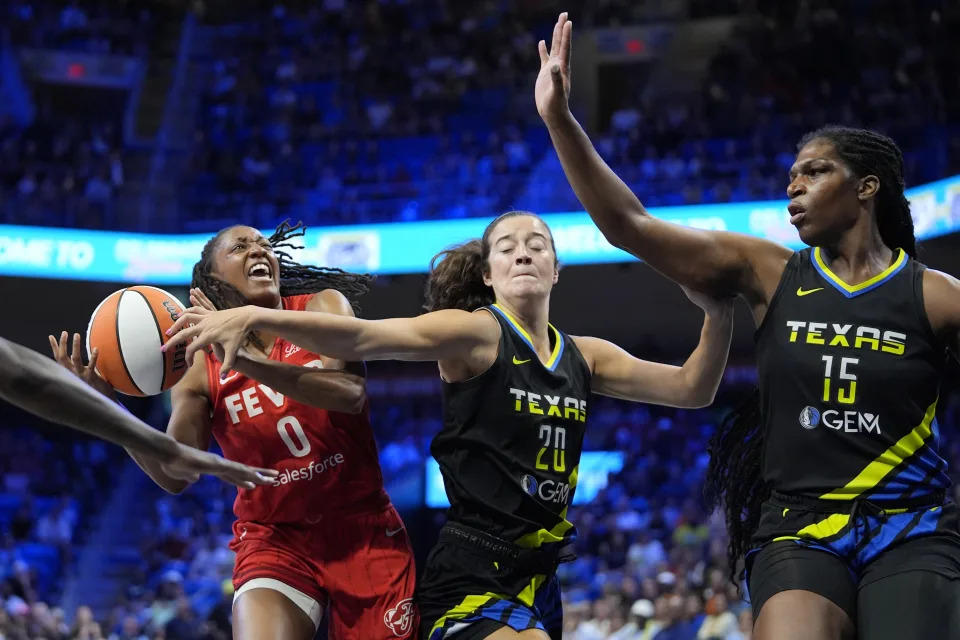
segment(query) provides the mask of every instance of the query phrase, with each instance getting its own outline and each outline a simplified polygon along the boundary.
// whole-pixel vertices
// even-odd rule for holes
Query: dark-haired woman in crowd
[[[247,307],[209,314],[197,309],[188,309],[170,332],[180,331],[168,346],[196,338],[188,347],[187,361],[204,345],[219,345],[225,351],[224,372],[229,370],[244,335],[253,329],[275,333],[304,348],[350,361],[386,359],[438,362],[443,385],[444,426],[430,448],[440,467],[451,506],[437,546],[431,551],[418,591],[422,638],[467,640],[523,638],[560,640],[562,617],[556,567],[567,558],[576,530],[566,517],[575,492],[590,392],[631,400],[681,407],[702,407],[712,402],[725,365],[731,333],[731,304],[695,294],[687,294],[707,312],[700,344],[682,367],[641,361],[603,339],[569,336],[549,324],[550,295],[560,273],[552,234],[542,219],[528,212],[508,212],[490,223],[481,238],[441,253],[434,259],[427,286],[427,313],[415,318],[364,320],[330,314],[300,314]]]
[[[349,364],[326,353],[302,349],[270,331],[257,330],[241,336],[243,355],[235,361],[233,374],[222,377],[216,353],[202,353],[172,391],[172,412],[166,432],[179,442],[206,451],[213,436],[227,458],[278,471],[270,486],[239,491],[234,506],[234,539],[230,546],[237,554],[234,572],[233,636],[239,639],[309,640],[314,637],[326,610],[331,640],[382,640],[413,637],[418,623],[414,606],[415,570],[412,551],[403,524],[385,492],[366,400],[363,366]],[[284,223],[268,238],[249,226],[224,228],[207,243],[193,271],[191,302],[205,313],[247,305],[268,309],[285,309],[305,317],[317,313],[353,318],[355,300],[366,291],[370,277],[295,263],[287,250],[304,229]],[[183,491],[189,483],[166,473],[159,463],[131,450],[131,455],[159,486],[175,494]],[[110,397],[114,390],[91,369],[68,357],[64,340],[54,348],[58,360]]]
[[[573,190],[610,243],[627,250],[678,283],[719,296],[741,296],[752,309],[755,321],[760,392],[726,421],[713,438],[706,496],[724,504],[730,536],[729,558],[732,576],[744,560],[758,640],[892,640],[960,637],[960,538],[956,505],[944,498],[949,487],[936,418],[937,400],[949,351],[960,348],[960,280],[917,263],[912,217],[904,191],[902,152],[890,138],[872,131],[832,126],[809,133],[801,139],[787,188],[789,218],[808,248],[797,252],[765,240],[743,235],[686,228],[654,218],[599,156],[569,110],[571,24],[563,13],[556,24],[550,49],[540,42],[541,69],[536,84],[535,98]]]

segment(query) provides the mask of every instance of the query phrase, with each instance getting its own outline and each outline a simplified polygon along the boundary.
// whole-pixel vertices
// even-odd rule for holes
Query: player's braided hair
[[[368,291],[369,286],[373,279],[373,275],[351,273],[338,268],[298,264],[285,249],[303,248],[290,240],[305,235],[306,227],[299,221],[295,226],[284,220],[268,239],[279,264],[280,295],[285,297],[319,292],[328,289],[334,289],[342,293],[350,302],[358,316],[360,311],[358,298]],[[233,308],[250,304],[240,291],[214,274],[214,249],[226,232],[235,227],[228,227],[221,230],[205,244],[200,259],[193,267],[191,287],[199,288],[219,310]],[[262,347],[255,335],[249,338]]]
[[[488,225],[480,239],[474,239],[452,247],[440,252],[432,258],[426,286],[424,310],[433,311],[444,309],[458,309],[472,311],[495,302],[494,290],[483,282],[483,276],[489,272],[490,237],[493,231],[500,222],[508,218],[523,216],[534,217],[541,221],[548,231],[553,252],[556,257],[556,247],[549,226],[536,214],[525,211],[509,211],[499,216]]]
[[[708,510],[723,506],[729,539],[727,554],[731,582],[737,583],[739,561],[750,550],[751,538],[759,523],[760,507],[770,494],[770,490],[762,480],[761,471],[761,458],[763,444],[760,415],[759,391],[755,389],[738,407],[728,414],[712,437],[708,446],[710,458],[704,486],[704,497]]]
[[[869,130],[830,125],[808,133],[802,137],[798,145],[798,151],[813,140],[822,139],[830,141],[834,146],[838,154],[856,176],[875,175],[881,183],[876,198],[876,214],[880,235],[886,245],[892,249],[902,248],[910,257],[916,257],[916,244],[913,221],[910,210],[910,204],[905,195],[905,183],[902,151],[892,139],[882,134]]]
[[[711,507],[723,505],[729,539],[727,551],[731,580],[737,582],[739,562],[751,548],[751,539],[759,523],[761,506],[770,494],[770,487],[762,480],[761,469],[763,443],[759,391],[755,390],[741,405],[727,416],[711,440],[709,447],[710,459],[704,489],[706,502]],[[906,198],[902,153],[894,141],[888,137],[873,131],[836,126],[827,126],[802,136],[798,150],[814,140],[821,139],[831,141],[840,157],[856,176],[876,175],[881,184],[876,199],[876,214],[880,235],[886,245],[892,249],[901,248],[912,257],[916,257],[916,243],[909,202]]]

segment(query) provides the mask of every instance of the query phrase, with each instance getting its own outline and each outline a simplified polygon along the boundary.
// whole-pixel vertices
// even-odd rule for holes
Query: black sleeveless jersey
[[[926,316],[922,286],[924,267],[899,250],[895,262],[879,275],[857,286],[849,286],[829,270],[818,249],[806,249],[791,256],[767,313],[756,335],[764,442],[763,476],[775,490],[815,498],[845,500],[860,498],[891,500],[919,497],[949,487],[945,460],[939,455],[940,435],[935,415],[941,378],[947,359],[947,348],[937,340]]]
[[[552,356],[546,364],[541,362],[525,330],[504,310],[496,305],[485,308],[500,322],[501,338],[496,361],[482,374],[461,382],[443,383],[444,428],[432,441],[431,452],[439,464],[450,505],[448,519],[481,530],[526,548],[575,539],[575,527],[565,518],[573,500],[584,433],[591,373],[585,360],[570,337],[551,326]]]

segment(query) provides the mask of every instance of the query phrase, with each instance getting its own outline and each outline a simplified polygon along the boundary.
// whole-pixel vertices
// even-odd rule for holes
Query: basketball
[[[165,333],[174,323],[184,309],[182,303],[169,292],[150,286],[133,286],[114,292],[98,305],[91,316],[86,336],[87,357],[96,349],[100,350],[96,371],[119,392],[134,396],[152,396],[172,387],[181,379],[187,369],[185,358],[186,344],[164,354],[160,349],[167,339]]]

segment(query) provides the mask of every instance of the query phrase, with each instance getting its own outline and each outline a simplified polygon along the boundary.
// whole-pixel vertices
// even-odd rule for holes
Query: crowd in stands
[[[125,179],[121,140],[117,125],[111,122],[77,118],[56,112],[48,103],[30,126],[22,127],[0,117],[0,223],[91,228],[111,228],[115,220],[115,196]]]
[[[78,636],[46,635],[48,629],[67,629],[67,617],[63,610],[44,604],[59,601],[64,581],[75,572],[75,548],[86,541],[91,522],[103,505],[103,496],[109,492],[117,465],[117,453],[100,441],[66,439],[55,430],[38,431],[35,427],[15,426],[18,414],[8,412],[0,429],[0,571],[0,639],[19,640],[16,629],[27,624],[34,627],[29,638],[54,638]]]
[[[123,152],[125,142],[120,124],[127,97],[118,92],[111,94],[101,89],[100,105],[87,98],[81,99],[70,88],[44,84],[31,86],[24,67],[20,68],[21,79],[30,87],[31,119],[14,117],[0,105],[0,223],[89,228],[113,228],[117,222],[115,196],[126,180]],[[16,61],[18,52],[31,49],[81,52],[87,54],[133,56],[146,59],[154,45],[159,17],[167,15],[161,3],[106,0],[34,1],[14,0],[0,4],[0,53],[9,52]]]
[[[533,77],[538,67],[536,40],[549,34],[557,2],[463,4],[454,0],[352,3],[329,0],[324,2],[242,3],[227,23],[217,23],[207,77],[201,84],[195,137],[180,186],[180,226],[195,230],[242,218],[266,226],[287,215],[315,225],[483,216],[515,206],[547,212],[580,208],[556,163],[532,100]],[[712,60],[699,94],[678,96],[647,91],[647,73],[624,73],[616,80],[623,102],[602,115],[601,130],[593,132],[602,154],[649,205],[672,205],[782,198],[786,171],[799,135],[829,121],[873,127],[893,135],[907,151],[908,183],[917,184],[960,170],[960,62],[960,46],[952,35],[960,26],[960,11],[941,0],[907,3],[885,0],[880,8],[861,11],[863,3],[787,2],[731,0],[720,3],[691,2],[691,16],[737,15],[740,19]],[[150,40],[141,36],[158,20],[152,7],[137,10],[129,3],[87,0],[68,4],[13,2],[8,9],[15,45],[126,51]],[[21,136],[4,146],[5,170],[0,198],[18,201],[17,217],[55,225],[55,207],[38,205],[43,200],[102,204],[123,179],[116,132],[96,168],[78,166],[75,154],[51,153],[48,172],[34,167],[37,148]],[[581,29],[648,22],[660,3],[572,2],[571,10]],[[75,149],[91,144],[93,133],[57,119],[48,124]],[[92,226],[101,218],[81,215],[74,224]],[[531,173],[540,162],[552,170]]]
[[[516,205],[545,212],[580,209],[558,166],[530,177],[539,162],[551,167],[552,152],[532,102],[537,39],[548,35],[557,8],[550,2],[375,1],[324,0],[306,3],[236,3],[238,16],[219,26],[207,79],[202,84],[195,138],[181,190],[183,222],[211,228],[241,219],[266,226],[285,214],[315,225],[486,216]],[[762,0],[691,1],[691,15],[702,18],[748,11],[711,62],[700,93],[680,99],[648,94],[642,75],[623,77],[625,100],[605,115],[596,141],[603,156],[648,204],[665,205],[781,198],[798,136],[827,122],[874,127],[895,136],[906,151],[909,184],[960,172],[960,13],[940,0],[836,3]],[[8,426],[6,416],[0,432],[0,640],[222,640],[230,637],[232,488],[206,479],[180,497],[151,492],[155,507],[144,523],[141,573],[111,612],[96,614],[86,606],[67,613],[55,606],[113,476],[127,461],[124,453],[99,443]],[[708,412],[682,412],[596,400],[584,449],[624,451],[626,463],[591,503],[570,509],[579,530],[576,561],[563,566],[567,640],[750,640],[750,608],[727,578],[723,524],[700,501],[707,441],[717,418],[742,390],[737,384]],[[82,117],[39,99],[34,122],[22,125],[0,115],[0,223],[111,228],[117,191],[126,181],[122,133],[116,119]],[[158,15],[152,5],[104,0],[31,2],[13,0],[0,7],[8,45],[146,56]],[[430,439],[440,429],[438,400],[421,389],[408,397],[374,401],[373,413],[388,487],[421,474]],[[579,0],[567,4],[579,28],[636,23],[656,1],[626,3]],[[941,422],[951,471],[960,470],[960,403],[954,398]],[[842,41],[849,55],[832,55]]]
[[[699,97],[682,99],[645,93],[645,75],[622,77],[624,99],[610,114],[606,135],[595,137],[602,155],[647,205],[658,206],[778,199],[784,198],[787,174],[801,136],[830,122],[872,128],[892,136],[905,151],[907,185],[923,184],[960,170],[960,49],[952,34],[960,25],[960,10],[943,2],[908,3],[888,2],[866,3],[761,2],[735,26],[710,63]],[[562,211],[577,208],[577,201],[554,161],[556,169],[531,188],[536,209]]]
[[[562,565],[559,572],[565,599],[565,640],[750,640],[750,609],[736,586],[728,581],[723,518],[706,513],[700,496],[707,461],[706,444],[719,417],[746,392],[743,382],[730,382],[713,408],[694,412],[643,406],[595,397],[584,449],[625,451],[623,471],[610,476],[608,485],[589,503],[572,507],[570,516],[578,529],[576,561]],[[95,621],[90,609],[82,607],[69,619],[43,602],[57,602],[55,591],[46,592],[50,599],[38,598],[21,576],[36,572],[31,559],[21,561],[0,588],[0,638],[11,639],[223,640],[230,637],[231,575],[233,555],[228,549],[234,489],[207,478],[180,496],[170,496],[157,489],[142,496],[155,504],[147,521],[129,524],[142,530],[142,578],[127,589],[113,609]],[[435,396],[424,395],[407,399],[373,398],[373,415],[387,484],[423,468],[430,440],[439,427],[439,402]],[[63,474],[37,473],[33,482],[16,479],[37,466],[40,454],[48,461],[86,460],[83,464],[69,463],[72,471],[91,468],[101,474],[109,457],[96,442],[63,452],[38,435],[18,432],[15,438],[0,433],[0,441],[15,455],[1,458],[8,493],[26,485],[33,496],[48,492],[61,496]],[[960,463],[960,396],[944,404],[941,425],[947,459]],[[55,530],[55,541],[62,526],[41,525],[35,512],[21,514],[0,529],[7,537]],[[84,480],[73,474],[70,488],[74,496],[84,496]],[[419,531],[428,548],[435,538],[436,528]],[[78,497],[74,513],[85,514],[91,506]],[[409,455],[387,454],[399,444]],[[960,480],[960,464],[950,465],[956,480]],[[436,512],[435,525],[442,521],[442,512]],[[34,635],[17,635],[29,627]],[[409,464],[393,463],[407,456]]]
[[[0,7],[0,17],[13,45],[18,47],[75,51],[90,53],[144,56],[149,54],[153,34],[156,30],[156,12],[159,2],[124,2],[116,0],[11,0]]]

